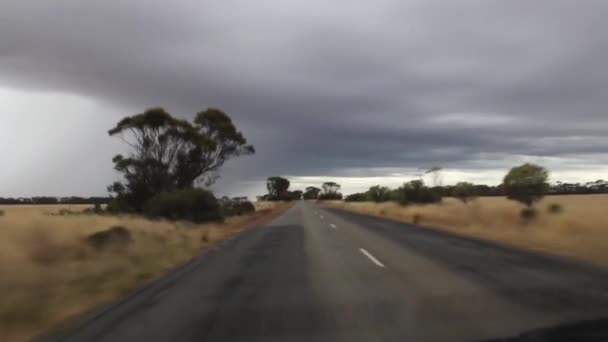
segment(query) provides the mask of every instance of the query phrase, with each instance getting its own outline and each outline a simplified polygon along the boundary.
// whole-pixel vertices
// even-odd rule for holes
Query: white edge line
[[[387,267],[383,264],[366,250],[362,248],[359,248],[360,252],[369,258],[373,263],[382,268],[386,268]]]

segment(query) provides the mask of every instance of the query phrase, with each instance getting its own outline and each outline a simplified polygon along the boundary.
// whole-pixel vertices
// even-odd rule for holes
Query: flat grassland
[[[402,206],[396,203],[350,202],[333,201],[326,203],[330,206],[411,223],[418,221],[419,225],[437,228],[456,233],[542,251],[591,262],[603,266],[608,266],[608,195],[564,195],[560,196],[548,196],[536,205],[538,217],[528,223],[518,215],[523,207],[517,203],[502,197],[482,197],[465,204],[455,198],[444,198],[443,203],[430,205],[414,205]],[[550,213],[548,207],[552,204],[559,204],[564,210],[559,213]]]
[[[188,260],[210,244],[249,227],[264,223],[279,215],[289,205],[281,203],[260,203],[255,214],[229,218],[223,223],[198,225],[185,222],[153,221],[133,216],[69,215],[56,215],[61,209],[79,212],[92,206],[69,205],[31,206],[0,206],[0,210],[4,212],[0,219],[0,341],[26,340],[69,318],[124,295],[137,286]],[[84,239],[91,234],[115,226],[127,227],[132,236],[132,242],[127,248],[96,250],[85,243]]]

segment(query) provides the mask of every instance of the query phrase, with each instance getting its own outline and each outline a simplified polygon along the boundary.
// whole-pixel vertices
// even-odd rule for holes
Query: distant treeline
[[[557,182],[554,184],[550,184],[547,191],[548,194],[559,195],[584,194],[603,194],[608,193],[608,181],[600,180],[583,183],[567,183]],[[492,186],[474,184],[476,196],[504,196],[506,195],[503,184]],[[454,192],[455,186],[436,186],[432,188],[443,197],[455,197]]]
[[[458,198],[471,197],[510,196],[503,183],[495,186],[462,182],[455,185],[439,186],[427,186],[421,179],[411,181],[398,188],[392,189],[378,185],[370,187],[368,191],[364,192],[354,193],[344,197],[345,201],[374,201],[378,202],[389,201],[397,201],[403,203],[430,203],[439,202],[444,197],[454,197]],[[343,200],[343,195],[339,191],[342,186],[333,182],[326,182],[319,188],[313,186],[307,187],[305,191],[297,190],[289,191],[290,181],[285,178],[276,176],[267,178],[268,194],[257,196],[258,200],[282,201],[301,200]],[[543,183],[542,189],[543,194],[560,195],[589,194],[608,194],[608,181],[597,180],[584,183],[571,183],[557,182],[553,184]]]
[[[82,204],[106,204],[112,199],[109,197],[79,197],[75,196],[65,197],[41,196],[34,197],[6,198],[0,197],[0,205],[38,205],[61,204],[69,204],[73,205]]]
[[[469,197],[509,196],[504,184],[493,186],[484,185],[462,182],[455,185],[427,187],[421,180],[415,180],[404,184],[404,186],[394,189],[377,185],[372,187],[367,192],[354,193],[345,197],[345,201],[377,201],[375,202],[394,201],[420,203],[431,203],[440,201],[444,197],[454,197],[458,198]],[[608,193],[608,182],[601,180],[584,183],[566,183],[558,182],[554,184],[544,184],[542,193],[552,195],[600,194],[604,194]]]
[[[306,200],[316,199],[321,200],[343,200],[343,195],[339,191],[342,186],[334,182],[326,182],[322,184],[320,188],[312,186],[306,188],[305,191],[299,190],[289,190],[290,182],[288,179],[278,176],[277,176],[267,178],[267,186],[268,194],[257,196],[257,199],[263,201],[288,201],[305,199]]]
[[[451,197],[459,199],[465,204],[481,196],[504,196],[509,199],[519,202],[525,206],[520,213],[522,218],[526,220],[533,220],[537,215],[537,211],[534,205],[546,195],[608,194],[608,182],[599,180],[583,183],[569,183],[557,182],[553,184],[548,183],[549,171],[542,166],[529,163],[525,163],[510,169],[503,179],[502,184],[495,186],[481,185],[468,182],[459,182],[455,185],[445,186],[426,186],[422,178],[410,181],[395,189],[379,185],[372,186],[365,192],[361,192],[348,195],[344,200],[348,202],[363,202],[367,201],[380,202],[395,201],[402,205],[438,203],[445,197]],[[437,184],[440,178],[438,174],[440,167],[435,167],[424,173],[433,175],[433,182]],[[550,209],[552,213],[559,213],[564,209],[554,203]]]

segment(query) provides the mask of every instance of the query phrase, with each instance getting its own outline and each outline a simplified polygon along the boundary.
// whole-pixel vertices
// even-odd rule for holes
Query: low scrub
[[[422,180],[414,180],[404,184],[400,187],[392,190],[387,187],[383,187],[379,185],[373,186],[368,189],[368,191],[361,193],[356,193],[346,196],[345,201],[350,202],[365,202],[367,201],[379,203],[391,201],[396,201],[403,205],[418,204],[428,204],[441,202],[442,197],[441,192],[434,188],[427,187]],[[333,199],[340,199],[338,198],[330,198]]]
[[[368,199],[365,193],[354,193],[345,197],[344,200],[347,202],[364,202],[368,200]]]
[[[239,198],[230,199],[230,198],[225,197],[220,200],[220,202],[223,215],[227,217],[234,216],[239,216],[253,213],[256,209],[253,203],[245,199]]]
[[[68,318],[124,295],[139,285],[186,261],[210,244],[246,228],[263,224],[283,211],[288,205],[276,203],[260,203],[260,209],[252,214],[228,218],[222,223],[197,224],[181,221],[151,220],[136,216],[82,215],[52,216],[47,214],[64,209],[79,212],[91,206],[57,206],[49,205],[0,207],[8,214],[0,219],[0,280],[0,341],[16,341],[27,340]]]
[[[96,204],[92,207],[85,205],[72,205],[68,207],[58,209],[57,211],[47,212],[47,215],[56,216],[82,215],[91,215],[95,214],[97,215],[101,215],[106,213],[101,204]],[[53,206],[52,204],[47,206]]]
[[[97,232],[90,235],[85,238],[86,243],[97,250],[117,249],[121,250],[125,248],[133,242],[132,234],[128,229],[122,226],[115,226],[109,229]]]
[[[558,214],[563,212],[564,210],[562,205],[557,203],[552,203],[548,205],[547,210],[550,214]]]
[[[521,213],[525,206],[504,197],[480,197],[466,203],[454,198],[446,198],[439,204],[415,205],[402,206],[395,202],[380,203],[366,202],[361,203],[336,201],[326,203],[331,206],[362,213],[395,219],[410,223],[415,223],[447,230],[460,234],[469,235],[485,239],[501,241],[534,249],[540,249],[567,256],[578,258],[608,266],[608,233],[605,229],[608,225],[608,219],[605,214],[605,209],[608,204],[608,195],[563,195],[559,196],[549,196],[539,202],[539,207],[554,207],[550,212],[536,211],[532,214],[526,213],[527,218],[522,220]],[[555,215],[555,208],[560,208],[560,215]]]
[[[222,208],[219,202],[212,193],[206,190],[198,189],[185,189],[171,192],[162,193],[154,197],[146,203],[144,210],[144,214],[151,218],[161,218],[173,220],[183,220],[199,223],[223,220]]]
[[[318,195],[318,200],[324,201],[333,200],[341,200],[343,197],[344,196],[340,193],[323,193]]]
[[[526,207],[521,210],[520,215],[525,222],[527,223],[535,219],[538,215],[538,213],[536,209],[534,208],[530,208]]]

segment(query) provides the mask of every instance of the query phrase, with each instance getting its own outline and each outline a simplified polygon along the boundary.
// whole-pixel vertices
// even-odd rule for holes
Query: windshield
[[[608,137],[608,68],[608,1],[395,0],[355,1],[294,0],[148,1],[5,0],[0,3],[0,145],[3,158],[0,170],[0,341],[484,341],[564,336],[576,340],[606,335],[608,312]]]

